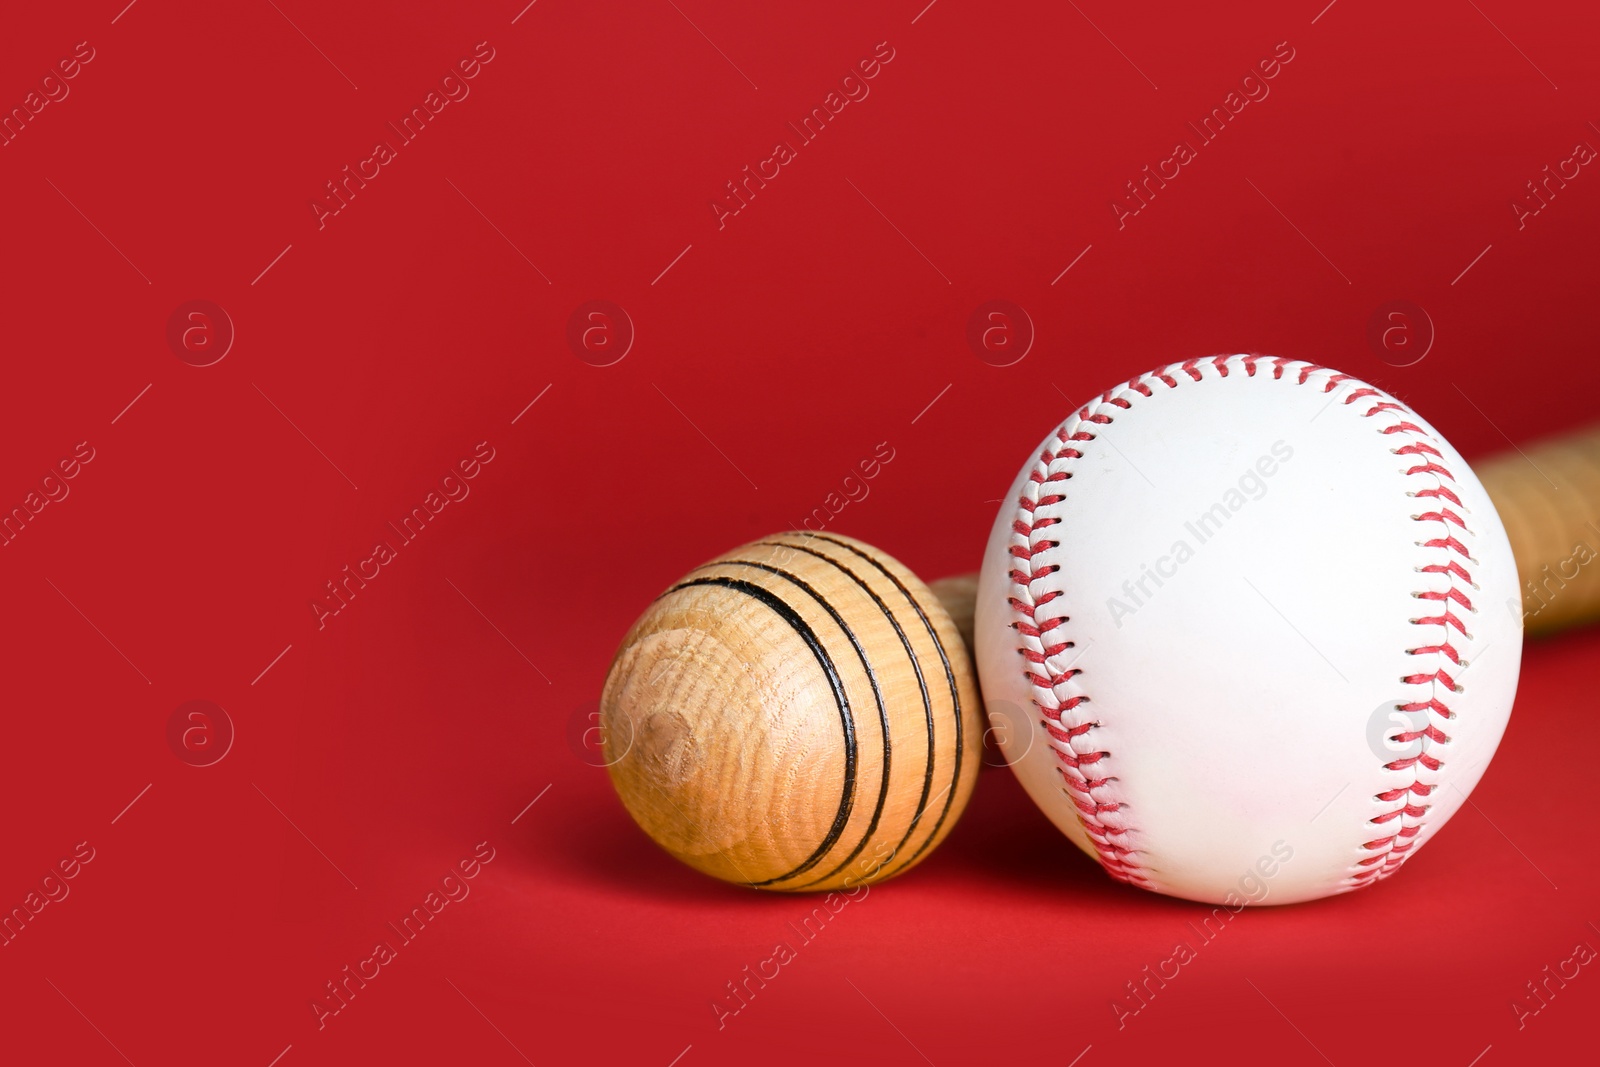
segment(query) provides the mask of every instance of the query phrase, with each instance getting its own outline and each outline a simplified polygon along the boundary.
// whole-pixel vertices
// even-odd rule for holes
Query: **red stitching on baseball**
[[[1065,446],[1058,451],[1043,449],[1025,485],[1011,529],[1024,543],[1010,546],[1011,556],[1026,563],[1010,571],[1014,594],[1008,601],[1017,617],[1012,626],[1020,635],[1039,643],[1036,649],[1025,644],[1018,649],[1027,665],[1022,674],[1037,694],[1034,700],[1044,717],[1041,723],[1052,741],[1060,775],[1102,865],[1112,877],[1146,888],[1154,888],[1138,865],[1135,848],[1127,844],[1128,828],[1114,824],[1107,816],[1121,818],[1121,801],[1096,795],[1115,780],[1111,776],[1095,777],[1084,771],[1109,757],[1110,752],[1076,746],[1092,744],[1087,735],[1100,725],[1075,711],[1089,699],[1081,693],[1063,699],[1056,688],[1080,676],[1082,671],[1053,663],[1056,657],[1075,645],[1071,642],[1045,642],[1044,635],[1055,632],[1066,619],[1042,617],[1041,609],[1061,592],[1051,590],[1035,597],[1032,583],[1060,568],[1037,566],[1033,556],[1058,544],[1050,539],[1035,540],[1036,533],[1061,520],[1052,516],[1035,517],[1038,507],[1059,503],[1065,496],[1033,497],[1046,482],[1070,480],[1071,471],[1051,471],[1052,463],[1082,458],[1081,450]],[[1081,430],[1070,432],[1064,423],[1054,435],[1059,443],[1094,441],[1094,434]],[[1085,408],[1076,415],[1080,423],[1109,426],[1112,416]],[[1100,396],[1094,404],[1121,409],[1131,408],[1131,402],[1112,393]],[[1131,391],[1146,398],[1152,394],[1148,384]],[[1169,377],[1163,379],[1169,387],[1177,384]]]
[[[1462,687],[1458,685],[1448,673],[1442,669],[1438,669],[1431,673],[1405,676],[1400,680],[1407,684],[1424,684],[1435,681],[1442,681],[1452,692],[1462,692]]]
[[[1454,600],[1470,611],[1475,611],[1470,601],[1459,589],[1453,587],[1449,590],[1442,592],[1427,591],[1414,594],[1417,599],[1421,599],[1439,601]]]
[[[1442,456],[1439,450],[1424,444],[1411,444],[1398,449],[1394,450],[1394,454],[1400,455],[1421,454],[1428,454],[1436,456]]]
[[[1433,473],[1441,475],[1442,477],[1454,480],[1453,474],[1445,468],[1430,461],[1422,465],[1410,468],[1404,472],[1407,476],[1422,473]]]
[[[1431,497],[1437,499],[1447,499],[1459,506],[1462,506],[1460,499],[1453,491],[1442,487],[1419,491],[1410,494],[1415,497]]]
[[[1401,743],[1420,742],[1419,755],[1386,763],[1385,770],[1411,773],[1411,783],[1374,794],[1375,802],[1399,805],[1369,820],[1374,826],[1399,820],[1402,824],[1395,834],[1365,842],[1361,848],[1374,854],[1357,860],[1348,881],[1352,888],[1366,887],[1395,873],[1410,854],[1431,805],[1412,801],[1430,796],[1438,783],[1423,781],[1419,771],[1437,774],[1444,761],[1428,752],[1428,741],[1447,745],[1451,739],[1431,719],[1452,720],[1457,716],[1442,698],[1442,692],[1459,693],[1464,689],[1440,664],[1435,670],[1408,675],[1402,679],[1406,684],[1430,686],[1430,698],[1397,704],[1399,711],[1428,714],[1427,724],[1392,736]],[[1404,476],[1433,475],[1438,485],[1409,493],[1411,497],[1444,500],[1466,510],[1454,488],[1455,477],[1443,463],[1443,453],[1420,426],[1405,417],[1414,415],[1392,399],[1383,399],[1364,413],[1367,418],[1386,411],[1399,413],[1400,421],[1379,431],[1386,435],[1402,433],[1425,438],[1394,450],[1395,454],[1420,457],[1423,462],[1406,470]],[[1450,559],[1418,568],[1419,573],[1447,576],[1451,587],[1442,591],[1428,589],[1414,592],[1415,598],[1448,605],[1453,602],[1468,611],[1475,611],[1467,592],[1456,585],[1457,580],[1475,589],[1471,574],[1458,560]],[[1412,625],[1442,628],[1443,641],[1405,650],[1408,656],[1438,656],[1459,667],[1462,658],[1450,642],[1452,628],[1470,640],[1463,621],[1446,605],[1442,614],[1411,619]],[[1438,509],[1413,516],[1413,521],[1437,523],[1469,532],[1464,517],[1442,504]],[[1420,540],[1419,547],[1455,554],[1474,563],[1466,545],[1451,535]],[[1353,391],[1346,404],[1361,396],[1384,397],[1379,391],[1369,388]]]
[[[1450,522],[1466,530],[1466,523],[1459,515],[1447,508],[1443,508],[1439,511],[1423,513],[1413,517],[1419,521],[1439,521]]]

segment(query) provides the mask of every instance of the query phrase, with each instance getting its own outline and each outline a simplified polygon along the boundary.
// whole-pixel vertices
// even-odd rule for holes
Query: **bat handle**
[[[978,573],[950,576],[929,583],[929,589],[942,604],[952,619],[969,651],[973,651],[974,618],[978,579]]]

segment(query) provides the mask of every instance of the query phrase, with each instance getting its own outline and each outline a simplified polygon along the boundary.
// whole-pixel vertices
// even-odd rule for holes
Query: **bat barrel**
[[[1600,425],[1490,458],[1476,468],[1504,523],[1517,564],[1523,594],[1520,605],[1507,605],[1513,611],[1521,610],[1527,633],[1544,633],[1600,617]]]

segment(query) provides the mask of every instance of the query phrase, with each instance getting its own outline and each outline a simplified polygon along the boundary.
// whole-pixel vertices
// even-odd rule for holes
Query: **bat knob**
[[[881,881],[919,863],[949,833],[968,801],[981,761],[981,707],[973,669],[956,624],[938,598],[900,562],[861,541],[831,534],[786,533],[747,544],[693,571],[656,599],[628,632],[607,676],[599,710],[606,760],[614,787],[630,815],[651,838],[682,862],[727,882],[780,891],[828,891]]]

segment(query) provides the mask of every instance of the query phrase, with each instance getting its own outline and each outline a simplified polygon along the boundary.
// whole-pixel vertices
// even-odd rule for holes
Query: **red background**
[[[716,0],[362,5],[114,1],[13,11],[0,38],[0,104],[10,110],[84,39],[96,56],[0,153],[6,212],[0,506],[15,507],[82,440],[96,458],[0,552],[7,735],[0,907],[15,908],[81,840],[96,856],[0,953],[7,1059],[95,1064],[532,1063],[961,1062],[1157,1062],[1182,1056],[1306,1064],[1418,1054],[1440,1063],[1540,1063],[1591,1034],[1600,981],[1583,971],[1519,1031],[1511,1001],[1598,931],[1593,816],[1600,787],[1577,763],[1594,748],[1594,632],[1528,644],[1517,711],[1471,807],[1398,878],[1353,897],[1244,913],[1120,1032],[1109,1003],[1165,956],[1204,909],[1113,885],[1051,829],[1002,769],[985,772],[965,820],[929,863],[853,904],[720,1031],[709,1004],[816,902],[734,889],[677,866],[633,828],[598,770],[568,744],[628,623],[659,590],[710,555],[797,522],[883,441],[896,458],[828,527],[875,542],[927,577],[975,568],[998,495],[1044,431],[1090,394],[1158,363],[1220,352],[1265,351],[1333,365],[1398,392],[1473,457],[1592,419],[1599,177],[1586,168],[1520,230],[1510,204],[1541,171],[1600,138],[1592,8],[1532,3],[1140,5],[816,3],[774,12]],[[320,630],[309,603],[482,440],[496,456],[436,522]],[[496,851],[471,888],[320,1030],[310,1003],[483,840]],[[708,203],[885,40],[895,56],[820,136],[720,229]],[[1109,203],[1285,40],[1295,56],[1228,128],[1121,230]],[[322,229],[308,204],[484,40],[495,59]],[[1391,367],[1365,341],[1374,308],[1400,298],[1425,307],[1438,337],[1421,363]],[[969,316],[989,299],[1026,308],[1037,338],[1021,362],[991,367],[965,341]],[[198,698],[224,707],[237,736],[222,762],[188,766],[167,743],[173,709]],[[165,339],[173,309],[200,298],[225,309],[237,338],[220,363],[189,366]],[[625,308],[637,337],[623,361],[597,368],[568,346],[568,317],[597,298]]]

